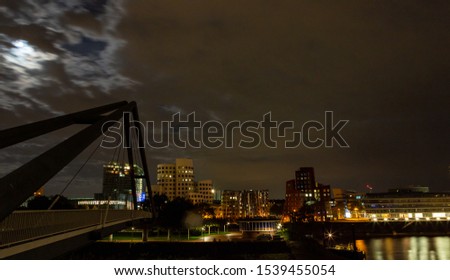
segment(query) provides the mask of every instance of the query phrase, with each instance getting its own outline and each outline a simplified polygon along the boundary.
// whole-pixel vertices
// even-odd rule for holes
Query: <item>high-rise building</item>
[[[133,201],[132,195],[131,184],[130,165],[126,163],[125,164],[114,162],[110,162],[103,166],[103,189],[102,196],[106,199],[118,200]],[[142,168],[134,164],[134,173],[137,178],[135,178],[136,193],[138,202],[144,201],[146,195],[145,191],[142,177],[144,173]]]
[[[176,197],[176,175],[177,177],[176,170],[176,165],[174,164],[158,164],[157,167],[157,183],[158,193],[160,194],[164,194],[171,200]]]
[[[284,209],[284,214],[287,215],[298,211],[303,205],[303,197],[301,191],[296,188],[295,183],[296,181],[297,180],[293,179],[286,182],[286,191]]]
[[[330,185],[322,185],[324,184],[317,183],[316,187],[313,191],[313,196],[315,208],[315,216],[316,220],[324,221],[328,219],[332,219],[333,217],[331,206],[330,201],[331,203],[331,189]]]
[[[296,178],[295,177],[296,188],[302,193],[305,198],[306,202],[312,200],[313,195],[316,184],[314,170],[314,168],[310,167],[301,167],[300,169],[295,172]]]
[[[212,203],[213,199],[213,184],[212,180],[204,180],[197,182],[195,180],[195,175],[193,161],[192,159],[182,158],[176,159],[175,164],[157,164],[157,189],[159,194],[165,194],[170,201],[177,197],[185,198],[191,200],[194,204],[203,203]]]
[[[245,218],[268,217],[269,215],[270,206],[269,201],[269,190],[243,190],[241,193],[241,207],[240,216]]]
[[[222,217],[229,220],[236,220],[240,218],[240,191],[228,190],[224,190],[222,193],[221,205],[222,211]]]
[[[186,193],[184,197],[185,197],[189,200],[194,204],[198,204],[203,203],[212,204],[213,202],[213,195],[214,197],[213,189],[212,180],[201,180],[203,181],[195,182],[193,190],[190,191]]]
[[[175,165],[176,169],[176,186],[175,193],[177,197],[184,197],[189,192],[195,191],[194,172],[193,160],[184,158],[178,158]]]
[[[302,167],[295,171],[295,179],[286,182],[286,200],[284,212],[285,216],[289,216],[304,207],[312,208],[314,214],[308,214],[316,220],[324,221],[324,220],[332,218],[331,203],[331,190],[329,185],[323,185],[316,182],[315,175],[313,167]],[[310,212],[311,209],[304,208],[305,213]]]
[[[203,180],[196,182],[195,186],[197,191],[200,195],[201,199],[200,203],[205,203],[212,204],[214,199],[214,193],[213,184],[212,180]]]
[[[270,215],[270,211],[269,194],[268,190],[244,190],[240,191],[228,190],[224,190],[222,194],[221,208],[223,217],[230,220],[236,220],[242,218],[246,218],[267,217]]]

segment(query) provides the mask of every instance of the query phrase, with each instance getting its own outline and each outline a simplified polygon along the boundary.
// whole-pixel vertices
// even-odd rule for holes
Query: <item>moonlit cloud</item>
[[[1,62],[3,66],[0,71],[0,76],[4,78],[0,85],[1,109],[12,111],[21,106],[43,110],[53,114],[62,113],[46,101],[49,95],[59,96],[69,93],[78,88],[77,92],[92,98],[92,91],[107,94],[116,89],[132,88],[138,83],[122,75],[117,64],[117,52],[126,45],[124,40],[117,36],[115,30],[123,15],[122,1],[95,2],[76,0],[55,2],[51,1],[42,3],[28,0],[19,5],[11,8],[1,6],[0,13],[22,30],[26,30],[34,26],[39,26],[44,33],[27,41],[26,37],[33,37],[29,34],[23,38],[20,33],[11,31],[9,35],[3,34],[0,28],[0,52]],[[90,17],[101,26],[99,31],[92,25],[83,25],[83,20],[67,24],[66,19],[69,14],[78,17],[91,14]],[[47,67],[60,67],[65,73],[58,73],[63,76],[48,75]],[[53,53],[39,48],[39,45],[51,45]],[[33,93],[40,89],[47,91],[45,95],[41,95]],[[48,92],[48,87],[59,88],[58,92]]]
[[[47,62],[54,61],[58,58],[57,55],[41,51],[35,47],[31,45],[25,40],[9,40],[13,47],[6,47],[4,43],[8,43],[8,38],[4,36],[0,40],[0,56],[3,66],[0,71],[0,75],[3,79],[0,82],[0,108],[13,112],[16,106],[35,107],[55,113],[61,113],[52,109],[44,102],[39,99],[39,97],[28,93],[28,90],[41,87],[48,83],[56,82],[54,78],[49,77],[43,73],[43,64]]]

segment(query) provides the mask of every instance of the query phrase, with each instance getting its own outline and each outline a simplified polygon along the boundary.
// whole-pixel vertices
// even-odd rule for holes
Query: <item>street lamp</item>
[[[328,247],[330,247],[331,243],[331,242],[333,239],[333,233],[330,231],[328,231],[325,236],[328,242],[326,243],[328,243]]]
[[[202,232],[203,242],[205,242],[205,237],[204,232],[205,228],[203,226],[202,228]]]
[[[187,238],[189,241],[190,239],[190,225],[188,225]]]

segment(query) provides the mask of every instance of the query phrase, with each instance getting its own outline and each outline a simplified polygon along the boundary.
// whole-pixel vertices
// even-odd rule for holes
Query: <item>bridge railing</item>
[[[0,223],[0,247],[11,246],[15,244],[30,241],[41,238],[76,230],[96,226],[100,229],[102,225],[114,222],[138,220],[144,218],[151,218],[150,212],[141,211],[119,210],[104,210],[62,210],[40,211],[15,211]]]

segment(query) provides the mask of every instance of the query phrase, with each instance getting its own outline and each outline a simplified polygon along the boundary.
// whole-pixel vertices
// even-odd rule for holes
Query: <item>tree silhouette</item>
[[[183,198],[175,198],[175,199],[167,203],[161,210],[160,214],[158,218],[158,224],[163,227],[169,229],[180,229],[185,226],[184,221],[186,216],[189,211],[193,211],[195,208],[193,204],[189,201]]]
[[[47,210],[53,202],[54,204],[52,208],[51,207],[52,210],[71,209],[75,209],[75,207],[66,197],[57,195],[50,198],[46,196],[37,196],[32,198],[28,203],[27,209],[30,210]]]
[[[51,201],[48,197],[44,196],[35,196],[37,197],[33,197],[28,203],[27,209],[30,210],[47,210],[50,205],[51,205]]]
[[[196,206],[197,212],[203,217],[207,216],[208,217],[215,218],[215,212],[213,208],[212,208],[210,204],[205,203],[201,203],[197,205]]]
[[[75,209],[75,206],[70,202],[68,198],[65,197],[60,195],[56,195],[51,198],[51,202],[55,204],[53,205],[52,209],[54,210],[67,209]],[[55,201],[56,199],[56,203]]]
[[[270,215],[273,216],[280,216],[284,213],[283,212],[284,205],[277,204],[273,204],[270,209]]]

